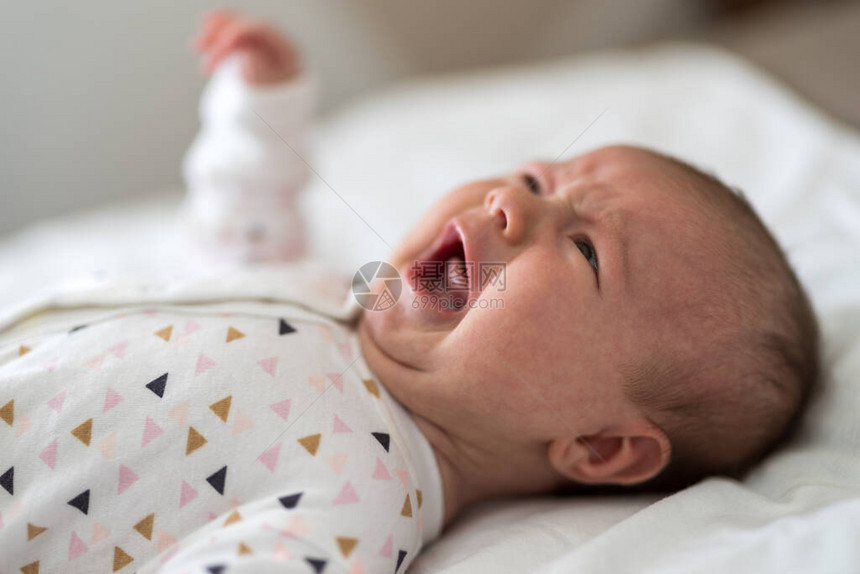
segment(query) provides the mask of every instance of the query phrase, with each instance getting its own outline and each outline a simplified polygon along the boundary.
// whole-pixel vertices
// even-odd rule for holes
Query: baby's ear
[[[566,477],[577,482],[589,484],[607,484],[630,485],[640,483],[650,479],[659,474],[668,463],[670,458],[670,444],[668,438],[662,430],[652,425],[626,429],[605,430],[593,435],[573,438],[561,437],[554,440],[549,444],[548,455],[550,462],[556,470]]]

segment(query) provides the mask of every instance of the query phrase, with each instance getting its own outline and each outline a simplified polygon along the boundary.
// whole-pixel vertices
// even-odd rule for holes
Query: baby
[[[354,314],[348,330],[318,321],[308,309],[295,309],[278,325],[278,336],[295,337],[290,361],[297,370],[328,351],[313,351],[326,336],[349,366],[326,376],[338,390],[306,400],[308,417],[289,430],[290,470],[272,479],[260,468],[220,467],[236,444],[236,422],[219,452],[204,447],[252,388],[277,396],[281,389],[263,383],[276,375],[277,363],[265,358],[247,372],[262,380],[225,372],[189,389],[191,405],[212,402],[188,431],[184,456],[149,471],[168,491],[190,457],[211,456],[199,471],[214,502],[227,490],[246,502],[215,520],[168,506],[151,514],[152,493],[141,488],[126,495],[128,528],[113,527],[113,572],[155,555],[140,537],[151,539],[154,525],[184,515],[188,542],[158,541],[160,557],[137,571],[188,572],[404,572],[418,552],[465,509],[485,499],[605,488],[675,490],[712,474],[739,477],[785,439],[795,427],[818,374],[818,328],[807,297],[775,240],[743,197],[682,162],[642,148],[613,145],[564,162],[533,162],[510,174],[468,184],[449,193],[423,219],[390,258],[407,287],[398,301]],[[200,244],[216,257],[245,261],[291,260],[305,251],[296,196],[309,175],[301,140],[313,108],[314,84],[291,44],[268,25],[220,11],[207,17],[197,43],[209,72],[217,71],[201,107],[204,125],[186,161],[191,229]],[[0,558],[0,566],[38,574],[37,553],[28,549],[44,532],[51,513],[65,503],[88,515],[91,489],[75,497],[6,523],[23,534],[0,545],[17,551],[15,564]],[[268,346],[264,306],[242,308],[185,324],[183,338],[201,328],[226,331],[225,349],[246,337]],[[155,346],[176,336],[155,318],[140,317],[114,328],[135,326],[159,370],[186,353],[177,342],[168,353]],[[29,366],[27,376],[44,378],[21,387],[15,405],[0,394],[0,410],[11,445],[14,414],[26,391],[50,387],[50,374]],[[93,536],[58,540],[73,571],[88,548],[111,534],[87,522]],[[201,353],[188,377],[205,377],[208,370],[257,358],[253,346],[220,360]],[[175,375],[152,377],[136,402],[169,398]],[[11,496],[42,475],[5,471],[0,483]],[[119,469],[120,493],[138,480],[130,449]],[[274,474],[280,450],[246,441],[241,449],[267,448],[257,461]],[[301,398],[273,402],[270,409],[290,423]],[[71,429],[76,441],[89,443],[95,419]],[[37,339],[16,347],[19,362],[40,352]],[[203,488],[183,481],[180,509]],[[62,342],[109,326],[92,326],[63,333]],[[143,447],[162,432],[146,425]],[[38,456],[56,461],[56,441]],[[133,342],[109,350],[123,358]],[[58,394],[48,402],[58,414],[63,407]],[[277,497],[254,501],[255,488]],[[267,425],[268,409],[254,417],[258,425]],[[316,434],[313,425],[323,420],[332,428]],[[24,375],[0,388],[11,393]],[[89,478],[94,494],[105,479]],[[374,282],[374,294],[384,294],[385,284]]]

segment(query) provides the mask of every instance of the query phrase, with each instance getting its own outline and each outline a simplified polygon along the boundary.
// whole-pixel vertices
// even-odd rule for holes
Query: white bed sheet
[[[647,145],[687,159],[741,188],[776,234],[810,292],[824,331],[827,378],[798,440],[766,461],[743,483],[714,478],[662,500],[652,496],[504,501],[475,508],[413,565],[411,573],[522,572],[860,572],[860,447],[860,245],[860,135],[835,123],[741,61],[708,48],[673,44],[636,52],[611,52],[532,66],[426,80],[386,91],[328,117],[320,126],[311,163],[320,176],[311,183],[303,208],[313,225],[312,251],[348,275],[369,259],[382,259],[420,214],[448,189],[465,180],[504,171],[531,159],[567,157],[606,143],[623,142]],[[180,191],[172,191],[141,201],[43,223],[0,242],[0,305],[18,302],[44,286],[77,272],[118,271],[147,277],[180,276],[205,267],[183,250],[175,223]]]

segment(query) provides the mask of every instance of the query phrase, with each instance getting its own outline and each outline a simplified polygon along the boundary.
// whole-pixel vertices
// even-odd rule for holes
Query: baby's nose
[[[520,186],[512,185],[507,185],[494,188],[487,193],[484,202],[484,207],[490,215],[497,219],[503,235],[511,244],[517,244],[525,238],[527,233],[531,209],[530,205],[536,198]]]

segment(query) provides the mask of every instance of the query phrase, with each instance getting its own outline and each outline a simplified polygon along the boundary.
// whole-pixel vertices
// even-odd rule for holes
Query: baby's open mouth
[[[418,258],[412,272],[412,277],[416,290],[422,290],[447,301],[440,306],[445,310],[461,310],[467,303],[471,285],[471,273],[462,233],[453,222],[448,222],[432,246]]]

